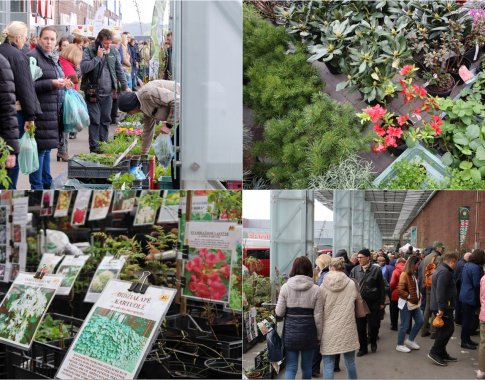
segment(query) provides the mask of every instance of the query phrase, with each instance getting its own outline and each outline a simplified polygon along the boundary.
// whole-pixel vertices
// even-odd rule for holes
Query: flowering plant
[[[404,103],[417,102],[411,112],[402,115],[398,115],[387,110],[379,104],[372,107],[365,108],[362,113],[356,115],[361,119],[361,123],[372,121],[374,124],[374,131],[376,135],[373,151],[378,152],[384,151],[389,147],[396,147],[399,141],[405,140],[409,147],[414,144],[417,140],[428,142],[432,142],[434,138],[441,135],[441,130],[442,120],[440,116],[433,113],[440,110],[435,98],[429,95],[425,88],[413,83],[414,73],[418,69],[413,65],[405,65],[398,73],[403,77],[399,81],[402,91],[399,93],[404,96]],[[417,121],[414,124],[410,122],[412,118]]]
[[[142,135],[143,131],[144,130],[140,128],[136,128],[130,127],[128,128],[124,127],[120,127],[115,129],[115,133],[119,133],[129,135],[135,135],[139,136]]]
[[[470,39],[472,43],[477,43],[481,45],[485,43],[485,9],[470,9],[469,13],[473,20],[473,28],[471,34],[470,32],[471,37]]]
[[[230,275],[230,268],[227,262],[227,257],[223,250],[217,249],[200,248],[197,252],[198,254],[193,257],[187,262],[186,267],[188,274],[188,289],[194,296],[214,300],[227,300],[227,294]]]

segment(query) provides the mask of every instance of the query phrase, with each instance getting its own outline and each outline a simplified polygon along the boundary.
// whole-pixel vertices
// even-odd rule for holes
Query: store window
[[[17,12],[27,12],[27,5],[25,0],[15,0],[10,2],[11,11],[12,13]]]

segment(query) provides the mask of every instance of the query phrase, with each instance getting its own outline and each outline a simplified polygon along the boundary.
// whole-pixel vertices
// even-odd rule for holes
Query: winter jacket
[[[35,138],[37,143],[38,150],[52,149],[58,147],[60,135],[62,131],[62,124],[60,121],[64,90],[56,88],[53,83],[53,79],[63,78],[65,77],[63,72],[57,61],[43,52],[41,47],[38,45],[27,54],[37,59],[37,64],[41,69],[43,73],[42,77],[35,81],[35,90],[42,109],[42,114],[37,117],[36,124]]]
[[[121,60],[123,70],[128,73],[131,74],[131,56],[129,52],[128,45],[121,44],[122,48],[122,62]]]
[[[395,267],[394,265],[390,265],[388,264],[383,266],[382,265],[381,270],[382,274],[388,285],[389,284],[390,284],[391,279],[393,271],[394,271]]]
[[[59,59],[59,63],[62,68],[64,73],[66,77],[70,77],[73,76],[78,77],[78,75],[76,69],[76,65],[72,62],[61,56]],[[75,90],[79,90],[79,86],[77,82],[76,84],[75,82],[74,87]]]
[[[371,264],[365,273],[361,265],[358,265],[352,269],[350,276],[351,278],[355,278],[359,285],[359,289],[363,299],[368,303],[378,303],[383,306],[385,302],[385,283],[379,266]]]
[[[447,264],[443,262],[435,270],[432,276],[432,281],[430,305],[430,310],[434,312],[441,310],[443,311],[448,310],[453,310],[455,306],[457,294],[456,287],[453,277],[453,270]]]
[[[323,330],[320,341],[320,353],[323,355],[330,355],[354,351],[359,348],[359,342],[355,314],[355,301],[359,295],[357,287],[354,281],[348,277],[345,273],[337,271],[330,271],[325,277],[323,282],[320,288],[321,292],[323,308]]]
[[[322,283],[325,277],[329,272],[329,268],[327,267],[326,267],[320,272],[319,277],[316,283],[317,286],[320,286]]]
[[[397,289],[398,291],[399,297],[413,304],[419,304],[420,297],[419,294],[419,290],[417,289],[416,282],[417,280],[415,276],[410,277],[406,272],[402,272],[400,276],[398,285]]]
[[[480,280],[482,276],[483,272],[480,267],[480,266],[475,263],[471,262],[467,262],[464,266],[462,273],[461,280],[461,287],[459,295],[459,300],[464,304],[471,306],[479,306],[479,298]]]
[[[480,281],[480,311],[479,318],[481,322],[485,322],[485,276],[482,276],[481,280]]]
[[[160,121],[165,121],[170,124],[175,124],[179,119],[180,108],[178,105],[180,90],[178,85],[176,86],[174,81],[154,80],[141,87],[136,93],[136,95],[141,105],[140,108],[144,116],[143,121],[144,126],[143,130],[141,154],[147,154],[152,143],[155,124]]]
[[[0,54],[0,137],[14,150],[10,153],[18,153],[19,149],[19,145],[18,140],[19,134],[17,118],[17,113],[15,105],[16,101],[14,75],[9,62],[4,56]]]
[[[427,268],[428,264],[432,262],[433,258],[433,257],[437,256],[434,262],[435,266],[435,270],[439,265],[442,261],[442,255],[434,250],[424,258],[422,262],[423,266],[422,269],[422,284],[423,288],[425,288],[424,284],[425,280],[426,266]]]
[[[398,286],[401,274],[405,266],[405,262],[400,262],[395,265],[395,268],[392,274],[390,283],[391,299],[393,301],[398,301],[399,297]]]
[[[31,75],[30,68],[29,59],[25,53],[14,45],[9,43],[7,39],[4,43],[0,44],[0,52],[9,62],[14,76],[16,100],[18,101],[17,111],[21,110],[24,117],[25,121],[34,121],[37,115],[42,113],[41,109],[35,90],[34,82]]]
[[[287,350],[302,350],[317,349],[319,340],[322,335],[322,327],[323,321],[322,317],[323,309],[320,290],[318,286],[314,284],[312,278],[302,275],[297,275],[292,277],[281,287],[275,311],[276,315],[280,317],[285,317],[283,332],[283,337],[284,344]]]
[[[458,262],[454,270],[453,276],[458,289],[461,287],[461,278],[463,270],[464,267],[467,262],[462,257]]]
[[[101,58],[97,56],[96,45],[92,44],[84,50],[82,61],[80,65],[83,78],[81,88],[85,92],[90,84],[97,84],[99,96],[111,96],[113,90],[119,90],[118,81],[122,91],[126,90],[127,86],[126,77],[121,66],[116,48],[111,47],[109,53]],[[102,71],[100,75],[99,71],[102,66]]]

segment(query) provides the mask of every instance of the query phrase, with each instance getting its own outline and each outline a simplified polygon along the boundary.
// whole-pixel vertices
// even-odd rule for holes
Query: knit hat
[[[135,109],[139,109],[141,105],[138,99],[138,98],[134,92],[126,92],[128,93],[123,93],[119,95],[118,102],[118,107],[120,111],[125,112],[129,112]]]

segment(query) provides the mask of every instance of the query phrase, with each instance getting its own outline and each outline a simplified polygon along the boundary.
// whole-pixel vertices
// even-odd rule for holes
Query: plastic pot
[[[330,73],[334,75],[337,75],[342,73],[340,66],[335,66],[328,62],[325,62],[325,64]]]
[[[435,86],[427,86],[426,89],[429,94],[433,96],[443,97],[447,97],[450,96],[453,89],[456,83],[454,77],[453,80],[453,84],[448,88],[439,88]]]
[[[216,379],[240,379],[242,371],[242,363],[241,359],[207,359],[204,363],[209,372],[209,377]]]
[[[483,53],[483,49],[481,48],[478,49],[477,59],[474,59],[475,55],[475,47],[473,47],[465,52],[464,57],[465,58],[469,60],[470,62],[474,62],[478,61]]]

